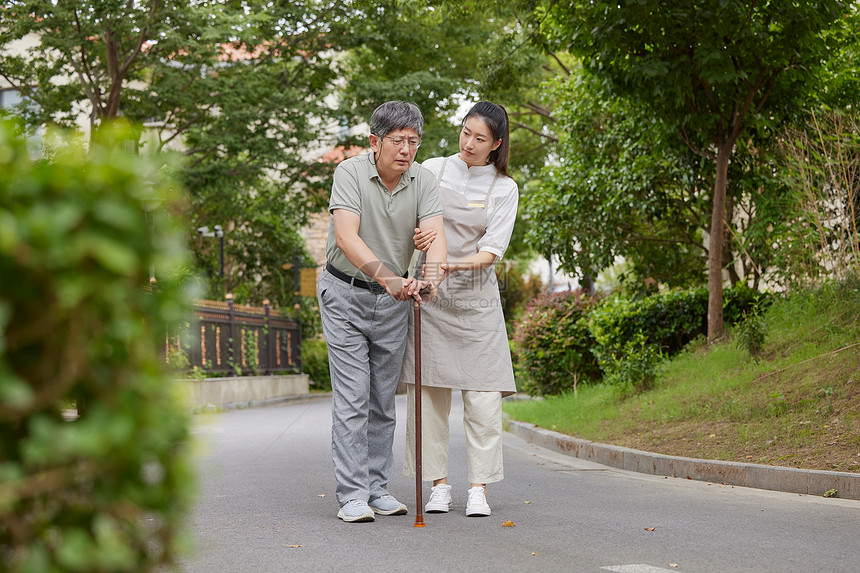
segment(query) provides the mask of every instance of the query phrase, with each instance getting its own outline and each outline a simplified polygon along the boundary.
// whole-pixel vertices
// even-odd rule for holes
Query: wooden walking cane
[[[415,368],[414,402],[415,412],[415,441],[416,485],[416,517],[414,527],[425,527],[423,512],[422,487],[422,434],[421,413],[422,409],[421,402],[421,318],[420,302],[413,300],[414,326]]]

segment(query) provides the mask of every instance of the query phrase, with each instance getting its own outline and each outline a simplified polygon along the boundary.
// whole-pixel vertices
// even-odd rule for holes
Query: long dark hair
[[[508,115],[504,107],[487,101],[480,101],[471,108],[464,118],[461,129],[470,117],[478,117],[484,121],[490,130],[494,141],[502,140],[499,147],[491,152],[488,157],[488,163],[494,164],[499,174],[510,177],[507,171],[510,148],[510,143]]]

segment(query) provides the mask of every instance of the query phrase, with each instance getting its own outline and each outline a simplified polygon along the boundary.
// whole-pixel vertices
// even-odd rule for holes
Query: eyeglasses
[[[414,150],[419,148],[423,140],[416,138],[394,137],[387,136],[382,139],[388,139],[394,146],[398,148],[402,147],[404,143],[408,144],[409,148]]]

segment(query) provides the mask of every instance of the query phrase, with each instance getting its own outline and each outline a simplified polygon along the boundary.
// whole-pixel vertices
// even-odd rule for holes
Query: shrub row
[[[514,340],[517,363],[523,389],[532,394],[556,394],[572,387],[575,381],[589,382],[601,379],[614,383],[632,384],[637,390],[646,387],[655,380],[654,366],[659,357],[674,355],[692,340],[706,334],[708,293],[705,287],[669,291],[638,299],[615,295],[602,299],[577,292],[543,296],[533,301],[515,327]],[[727,324],[734,324],[741,320],[745,313],[766,304],[766,297],[751,288],[741,285],[724,291],[724,319]]]
[[[643,335],[646,343],[659,349],[664,355],[674,355],[692,340],[707,333],[707,316],[708,294],[707,286],[692,289],[676,290],[656,294],[640,299],[632,299],[618,296],[608,298],[589,315],[589,328],[597,343],[594,350],[599,360],[608,360],[608,354],[618,355],[627,343],[635,338],[638,332]],[[757,305],[765,296],[743,284],[723,291],[725,324],[735,324],[741,319],[744,313]]]
[[[331,390],[331,383],[327,347],[325,341],[321,339],[308,338],[302,341],[302,362],[303,372],[309,375],[311,383],[311,387],[318,390]]]
[[[596,342],[587,324],[587,317],[598,305],[598,299],[578,291],[543,295],[530,302],[514,329],[514,344],[517,369],[526,391],[536,395],[556,394],[578,382],[589,382],[599,380],[601,373],[594,351]]]
[[[88,153],[79,142],[55,142],[52,159],[32,161],[23,142],[0,123],[0,499],[0,569],[14,571],[149,571],[174,561],[177,535],[190,504],[189,411],[156,349],[164,345],[166,325],[179,322],[189,313],[188,298],[167,282],[157,295],[147,291],[151,267],[164,277],[184,264],[184,240],[179,230],[163,217],[153,230],[151,208],[157,203],[169,208],[175,193],[164,181],[152,179],[153,168],[135,156],[117,151],[123,147],[114,140],[101,145],[94,140]],[[77,406],[78,418],[68,421]]]

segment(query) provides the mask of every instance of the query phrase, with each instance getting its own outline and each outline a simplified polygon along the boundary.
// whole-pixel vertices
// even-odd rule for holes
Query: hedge
[[[638,299],[617,295],[600,300],[587,297],[579,293],[565,293],[541,297],[532,302],[514,329],[516,361],[519,365],[520,385],[531,394],[556,394],[573,387],[574,379],[585,382],[603,380],[611,383],[622,382],[640,391],[654,383],[656,362],[663,356],[673,356],[692,340],[707,333],[707,287],[669,291]],[[743,318],[744,312],[763,307],[768,303],[768,297],[746,286],[738,286],[724,291],[724,319],[727,324],[735,324]]]
[[[518,372],[525,380],[519,380],[519,385],[531,395],[556,394],[573,386],[574,381],[590,382],[600,379],[600,370],[592,350],[596,343],[588,328],[586,319],[590,311],[597,304],[597,299],[576,291],[541,296],[531,302],[514,328],[514,344]]]
[[[164,180],[152,176],[157,167],[121,150],[128,147],[117,133],[92,142],[87,152],[80,141],[53,140],[50,159],[31,160],[25,146],[8,125],[0,124],[0,293],[0,520],[0,561],[11,571],[147,571],[174,562],[180,526],[190,504],[189,411],[156,349],[165,343],[166,325],[188,319],[189,301],[177,284],[161,280],[156,295],[146,289],[152,267],[164,278],[185,265],[184,238],[168,217],[153,218],[156,204],[162,214],[173,205],[178,193]]]
[[[694,338],[707,335],[707,317],[708,295],[707,286],[691,289],[680,289],[659,293],[640,299],[633,299],[621,296],[610,297],[588,316],[589,329],[596,342],[595,353],[600,362],[608,360],[608,355],[618,355],[640,332],[644,337],[645,343],[656,347],[663,355],[670,356],[677,353]],[[743,313],[759,305],[766,304],[767,296],[744,285],[739,285],[723,291],[725,324],[733,325],[742,319]]]
[[[302,342],[302,358],[303,372],[309,376],[313,388],[319,390],[331,390],[331,382],[328,358],[327,346],[324,340],[320,339],[304,339]]]

